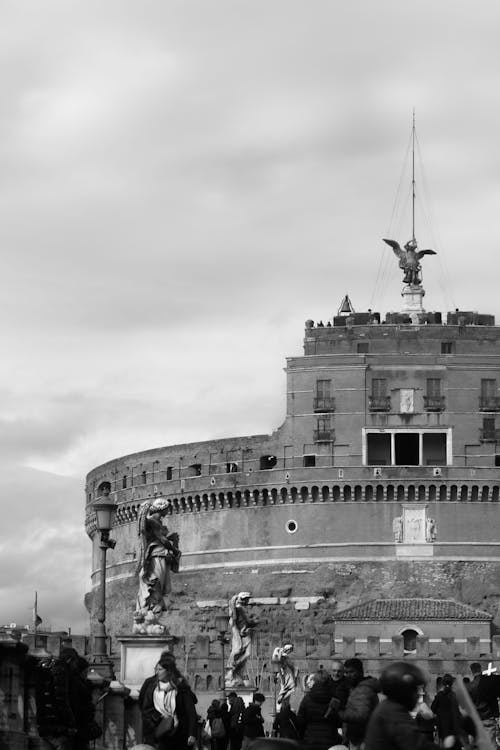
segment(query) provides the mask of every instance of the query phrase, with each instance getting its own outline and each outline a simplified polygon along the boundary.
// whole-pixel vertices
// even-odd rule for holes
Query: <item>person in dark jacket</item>
[[[276,715],[273,724],[273,730],[276,736],[283,739],[288,739],[296,741],[299,741],[298,721],[297,716],[290,706],[290,698],[288,697],[282,699],[279,710]]]
[[[334,745],[339,744],[341,740],[338,730],[340,721],[338,712],[332,707],[331,702],[333,695],[332,678],[324,671],[320,671],[315,674],[313,684],[301,701],[297,714],[298,727],[304,750],[327,750]]]
[[[244,709],[242,719],[243,737],[242,750],[247,750],[250,746],[257,738],[265,736],[263,724],[264,720],[261,713],[261,707],[265,700],[265,696],[261,693],[257,692],[253,694],[253,701]]]
[[[365,677],[362,661],[356,658],[351,658],[344,662],[345,675],[350,689],[345,709],[340,712],[344,723],[344,734],[351,750],[359,748],[363,741],[370,716],[378,704],[379,685],[377,680],[371,677]]]
[[[410,712],[418,703],[419,687],[426,683],[421,671],[416,665],[405,662],[394,662],[384,669],[380,678],[380,687],[386,698],[373,711],[369,720],[364,744],[365,750],[438,750],[439,746],[428,740],[418,727]],[[446,737],[444,748],[454,747],[455,737]]]
[[[229,730],[230,750],[241,750],[241,747],[243,739],[242,717],[245,706],[242,698],[233,691],[228,694],[227,698],[229,705]]]
[[[456,734],[457,728],[461,722],[459,709],[457,700],[452,690],[453,678],[449,673],[442,676],[441,689],[434,698],[431,705],[431,709],[436,718],[436,723],[437,735],[442,742],[445,737]]]
[[[498,727],[499,709],[498,700],[500,697],[500,677],[497,675],[483,675],[481,665],[477,662],[470,664],[470,668],[473,678],[468,687],[470,695],[485,729],[488,733],[494,746],[496,746],[496,739],[498,732]]]
[[[196,697],[192,692],[189,685],[177,668],[174,657],[168,652],[163,652],[156,668],[156,674],[145,681],[141,688],[138,701],[142,716],[143,734],[143,741],[159,750],[185,750],[195,744],[197,730]],[[164,731],[169,726],[169,732]]]
[[[226,702],[222,702],[214,698],[207,711],[207,718],[210,724],[211,736],[211,746],[212,750],[225,750],[228,743],[228,715]]]
[[[38,730],[45,750],[73,750],[77,729],[75,714],[73,709],[70,692],[70,668],[63,659],[51,657],[42,660],[37,666],[35,672],[35,690],[36,710]]]
[[[86,675],[89,665],[86,659],[80,656],[74,648],[66,647],[60,650],[60,658],[67,665],[69,672],[69,694],[70,702],[75,719],[76,732],[73,743],[75,750],[86,750],[90,741],[97,739],[103,733],[95,720],[95,711],[90,687],[86,679]]]

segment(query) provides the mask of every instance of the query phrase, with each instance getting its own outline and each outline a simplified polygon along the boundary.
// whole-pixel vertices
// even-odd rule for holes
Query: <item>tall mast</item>
[[[416,241],[415,234],[415,108],[413,108],[413,114],[412,137],[412,239],[414,243]]]

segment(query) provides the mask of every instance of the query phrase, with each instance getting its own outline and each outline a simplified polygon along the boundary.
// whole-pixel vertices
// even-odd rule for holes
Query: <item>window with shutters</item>
[[[334,410],[334,400],[332,396],[332,384],[331,380],[321,379],[316,381],[316,394],[314,400],[314,410],[317,412],[328,412]]]
[[[482,427],[480,431],[480,438],[481,442],[496,442],[497,438],[497,434],[495,421],[495,417],[484,417]]]
[[[496,379],[481,379],[480,406],[480,411],[499,411],[499,399],[497,395],[497,384]]]
[[[442,394],[442,387],[441,378],[428,378],[427,381],[426,393],[424,396],[424,407],[426,411],[441,412],[444,408],[444,397]]]
[[[369,399],[369,407],[371,411],[389,411],[391,407],[390,398],[387,394],[387,378],[373,378],[371,385],[372,390]]]

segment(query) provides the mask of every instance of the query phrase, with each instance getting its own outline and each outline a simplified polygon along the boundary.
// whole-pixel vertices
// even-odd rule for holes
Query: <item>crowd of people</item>
[[[307,750],[428,750],[443,748],[491,750],[497,747],[500,688],[500,676],[483,674],[479,663],[471,664],[471,679],[467,680],[467,694],[474,709],[476,724],[453,687],[454,677],[446,674],[438,681],[436,695],[431,702],[426,698],[424,673],[411,661],[394,662],[384,669],[379,679],[365,675],[362,660],[355,658],[334,662],[330,671],[320,670],[306,680],[306,691],[296,711],[292,710],[289,698],[283,700],[275,716],[271,731],[266,732],[262,712],[265,696],[257,691],[248,706],[234,690],[224,699],[212,701],[205,718],[197,715],[195,695],[178,671],[171,653],[161,655],[155,675],[144,683],[139,700],[143,718],[144,741],[158,750],[181,750],[195,746],[201,750],[264,750],[279,738],[283,747],[287,744]]]
[[[271,710],[274,725],[265,727],[262,707],[266,699],[262,693],[255,692],[248,706],[234,690],[224,698],[212,700],[205,717],[198,713],[198,701],[186,678],[181,674],[171,653],[162,652],[152,677],[147,678],[141,688],[138,701],[142,718],[142,746],[162,750],[265,750],[279,744],[281,749],[324,750],[429,750],[441,748],[460,750],[495,750],[500,747],[499,720],[500,676],[483,673],[480,663],[471,663],[471,679],[457,680],[448,673],[437,679],[435,698],[427,699],[424,673],[411,660],[389,663],[378,679],[365,675],[362,660],[355,658],[333,662],[330,672],[322,669],[306,679],[304,693],[296,711],[292,710],[289,697],[283,699],[277,712]],[[39,733],[45,750],[88,750],[88,744],[102,733],[95,720],[91,694],[84,677],[87,664],[73,649],[63,649],[59,658],[44,659],[37,668],[36,697]]]

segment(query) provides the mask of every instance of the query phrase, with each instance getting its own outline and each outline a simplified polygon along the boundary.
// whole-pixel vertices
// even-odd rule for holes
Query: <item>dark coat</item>
[[[75,736],[77,729],[76,717],[71,703],[70,686],[70,670],[68,666],[63,660],[54,658],[43,659],[37,666],[35,673],[35,690],[37,721],[40,737]]]
[[[365,750],[438,750],[438,746],[428,740],[418,727],[406,708],[390,699],[386,699],[377,706],[370,717],[365,737]]]
[[[261,714],[261,706],[255,703],[251,703],[243,710],[242,721],[243,733],[244,737],[253,739],[265,736],[263,725],[263,718]]]
[[[340,743],[341,739],[338,732],[339,720],[338,712],[330,709],[328,718],[325,718],[332,696],[332,685],[331,680],[314,684],[311,689],[302,699],[297,714],[298,726],[304,750],[327,750],[332,746]]]
[[[469,685],[469,691],[472,699],[482,720],[494,718],[499,716],[498,698],[500,697],[500,677],[493,675],[477,675]]]
[[[229,709],[229,728],[231,733],[242,734],[242,717],[245,707],[243,699],[238,695],[234,700]]]
[[[339,701],[339,708],[344,709],[346,705],[349,693],[349,687],[346,678],[341,678],[340,680],[334,681],[332,679],[332,693],[333,697]]]
[[[352,744],[358,744],[363,740],[370,717],[372,713],[378,704],[378,697],[379,685],[377,679],[370,677],[364,677],[351,691],[348,697],[346,707],[342,714],[345,727],[346,738],[354,743]]]
[[[153,694],[158,682],[157,676],[146,679],[141,688],[138,701],[142,716],[143,742],[157,747],[161,750],[186,750],[189,736],[197,737],[197,716],[195,706],[197,700],[186,681],[182,677],[177,684],[176,706],[175,710],[179,723],[174,735],[170,737],[166,737],[158,741],[154,735],[155,728],[160,722],[163,716],[154,708]]]
[[[289,739],[297,741],[299,740],[298,722],[297,716],[291,708],[289,704],[284,704],[276,715],[273,725],[273,729],[278,737],[285,739]]]
[[[461,724],[460,712],[456,698],[450,687],[446,687],[437,693],[430,706],[431,710],[436,716],[436,726],[438,735],[440,739],[444,739],[447,735],[456,735],[458,728]]]

